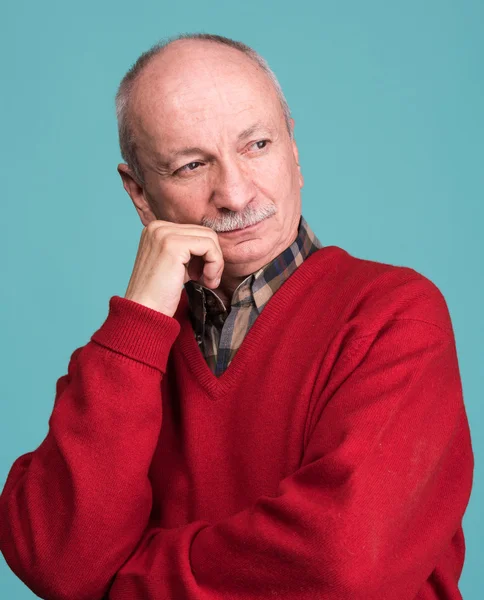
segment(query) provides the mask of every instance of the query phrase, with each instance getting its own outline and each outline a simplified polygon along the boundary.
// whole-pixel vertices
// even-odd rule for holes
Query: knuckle
[[[150,221],[145,227],[145,231],[147,231],[151,233],[159,229],[160,227],[160,223],[156,220],[152,220],[154,221]]]
[[[157,228],[153,228],[152,231],[152,235],[155,240],[159,243],[163,242],[171,234],[162,226],[158,226]]]

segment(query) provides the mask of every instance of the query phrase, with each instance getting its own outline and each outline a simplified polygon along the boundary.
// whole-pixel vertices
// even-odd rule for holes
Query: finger
[[[201,257],[203,260],[203,279],[207,287],[217,287],[223,271],[224,265],[223,256],[220,247],[211,236],[203,237],[205,236],[181,236],[184,241],[178,240],[178,243],[184,243],[190,255]],[[189,265],[185,261],[185,265],[189,268]],[[190,256],[188,260],[192,260]]]

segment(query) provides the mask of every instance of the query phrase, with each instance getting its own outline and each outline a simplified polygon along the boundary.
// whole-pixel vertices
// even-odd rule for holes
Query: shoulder
[[[327,246],[317,251],[314,256],[314,275],[319,285],[314,286],[325,294],[330,293],[336,304],[340,306],[341,316],[347,324],[350,323],[356,327],[361,335],[380,329],[387,321],[409,319],[421,321],[440,328],[445,332],[453,335],[452,325],[447,303],[441,290],[431,279],[409,266],[386,263],[357,257],[337,246]]]

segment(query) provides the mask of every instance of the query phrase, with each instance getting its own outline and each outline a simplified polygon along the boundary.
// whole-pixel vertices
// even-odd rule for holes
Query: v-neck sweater
[[[12,570],[39,596],[53,600],[252,600],[278,597],[290,600],[410,600],[461,599],[458,584],[465,553],[462,519],[470,496],[474,461],[451,320],[444,297],[435,284],[411,268],[356,258],[338,246],[326,246],[313,253],[271,297],[225,372],[217,378],[206,363],[193,335],[185,292],[173,318],[120,296],[110,297],[108,317],[86,344],[72,353],[66,374],[57,381],[55,401],[46,437],[37,449],[18,458],[11,468],[0,499],[0,548]]]

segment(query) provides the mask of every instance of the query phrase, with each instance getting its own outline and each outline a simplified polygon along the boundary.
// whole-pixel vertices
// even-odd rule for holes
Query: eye
[[[270,140],[260,140],[256,142],[255,141],[252,145],[251,143],[251,147],[256,146],[260,150],[265,148],[269,141]]]
[[[203,163],[196,161],[194,161],[190,163],[181,167],[174,172],[174,174],[178,174],[183,173],[188,171],[192,171],[196,170],[197,166],[202,164]]]

